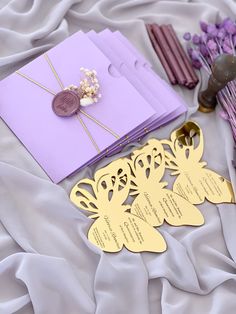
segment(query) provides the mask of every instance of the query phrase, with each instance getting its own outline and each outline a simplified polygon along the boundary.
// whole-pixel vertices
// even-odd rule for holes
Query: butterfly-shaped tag
[[[129,194],[130,186],[130,168],[126,159],[118,159],[107,166],[99,170],[95,173],[94,180],[86,179],[79,181],[73,188],[70,195],[71,201],[77,206],[82,209],[92,213],[91,218],[96,219],[91,226],[88,232],[88,238],[90,242],[104,251],[109,252],[117,252],[121,250],[123,246],[133,252],[140,252],[144,251],[155,252],[162,252],[166,250],[166,243],[160,232],[156,230],[142,219],[129,212],[130,206],[124,204]]]
[[[226,179],[213,171],[206,168],[207,162],[200,162],[203,154],[204,146],[204,142],[202,130],[196,122],[188,121],[180,128],[172,132],[170,141],[166,140],[161,141],[163,145],[167,145],[171,152],[165,150],[166,168],[173,170],[172,175],[178,175],[178,176],[173,185],[173,191],[177,193],[193,204],[200,204],[207,200],[213,203],[231,203],[235,202],[234,194],[231,183]]]
[[[161,182],[165,168],[165,155],[163,147],[160,141],[152,138],[145,146],[138,150],[134,151],[129,162],[131,169],[131,190],[130,195],[137,195],[131,206],[131,213],[138,216],[153,226],[159,226],[163,224],[164,220],[171,225],[175,226],[186,225],[198,226],[204,224],[204,219],[200,211],[193,205],[179,195],[168,189],[166,189],[167,183],[165,182]]]

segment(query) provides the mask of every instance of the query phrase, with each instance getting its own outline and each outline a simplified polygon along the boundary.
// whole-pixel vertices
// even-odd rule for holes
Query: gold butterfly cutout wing
[[[153,226],[159,226],[163,224],[164,220],[172,226],[189,225],[198,226],[204,224],[204,219],[200,211],[193,205],[177,194],[170,190],[165,188],[168,184],[164,182],[160,182],[163,176],[165,168],[165,158],[163,146],[159,140],[151,139],[145,146],[140,149],[133,152],[130,163],[132,177],[131,178],[131,191],[130,195],[137,195],[132,204],[131,209],[131,213],[138,216]]]
[[[203,154],[204,144],[203,134],[199,125],[191,121],[189,121],[180,128],[172,132],[171,137],[171,141],[166,140],[162,141],[163,144],[167,144],[171,150],[171,154],[167,149],[165,152],[166,164],[166,168],[173,170],[172,175],[178,175],[178,176],[173,185],[173,191],[186,199],[193,204],[200,204],[207,200],[213,203],[230,203],[235,202],[234,195],[231,183],[225,178],[213,171],[205,168],[207,162],[200,162]]]
[[[140,218],[128,212],[129,206],[124,204],[129,194],[130,184],[130,167],[125,159],[120,159],[113,162],[106,167],[97,171],[93,180],[85,179],[77,183],[72,190],[70,197],[72,202],[78,207],[87,211],[92,212],[91,218],[96,219],[89,229],[88,236],[89,241],[104,251],[109,252],[119,252],[124,245],[128,250],[135,252],[140,252],[144,251],[157,252],[162,252],[166,250],[166,242],[160,233]]]

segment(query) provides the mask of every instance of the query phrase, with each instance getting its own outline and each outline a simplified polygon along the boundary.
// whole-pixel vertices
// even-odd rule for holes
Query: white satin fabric
[[[221,313],[234,314],[236,310],[236,245],[236,209],[234,205],[214,205],[207,202],[199,207],[205,218],[205,225],[199,228],[189,227],[171,227],[165,224],[160,229],[168,244],[168,251],[162,254],[145,253],[141,254],[133,254],[124,249],[118,254],[110,254],[104,253],[92,246],[85,237],[91,222],[84,214],[70,203],[68,193],[77,180],[85,176],[91,177],[95,170],[106,164],[113,159],[126,154],[137,144],[132,144],[123,152],[75,175],[65,180],[59,186],[51,183],[39,166],[5,124],[0,119],[0,314],[16,313],[21,314],[158,314],[217,314]],[[236,5],[234,0],[182,1],[129,0],[124,1],[106,0],[95,1],[89,0],[0,0],[0,73],[1,79],[38,55],[52,47],[80,28],[85,31],[92,29],[99,31],[107,27],[113,30],[119,30],[130,39],[151,62],[159,75],[166,79],[166,76],[152,48],[145,29],[144,22],[171,23],[181,37],[185,31],[199,32],[199,20],[215,22],[218,18],[228,16],[235,17]],[[205,137],[205,148],[204,159],[208,161],[209,167],[232,180],[236,188],[236,180],[235,171],[232,167],[233,142],[230,129],[226,122],[221,120],[217,111],[210,114],[202,114],[197,111],[197,101],[198,87],[193,92],[176,86],[176,91],[184,98],[189,107],[189,113],[148,136],[161,138],[168,137],[172,129],[178,126],[189,117],[199,123],[203,129]],[[170,180],[169,173],[165,179]]]

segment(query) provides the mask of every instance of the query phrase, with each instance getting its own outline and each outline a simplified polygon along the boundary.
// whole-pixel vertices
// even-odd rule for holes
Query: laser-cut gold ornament
[[[141,252],[145,251],[154,252],[162,252],[166,250],[166,242],[160,233],[147,223],[140,218],[128,212],[131,206],[124,204],[129,194],[130,186],[130,168],[126,159],[118,159],[107,166],[99,170],[95,173],[94,180],[86,179],[79,181],[73,188],[70,195],[71,201],[77,206],[82,209],[94,213],[89,217],[95,219],[88,232],[88,238],[90,242],[104,251],[109,252],[119,252],[124,245],[128,250],[134,252]]]
[[[174,192],[166,188],[167,184],[166,182],[161,182],[165,169],[165,155],[163,147],[160,141],[156,139],[150,139],[145,146],[138,150],[135,150],[132,154],[129,162],[131,169],[132,176],[131,179],[131,190],[130,195],[137,195],[131,206],[131,213],[138,216],[153,226],[161,226],[165,220],[169,225],[177,226],[186,225],[199,226],[204,223],[204,219],[200,211],[196,207]]]
[[[178,176],[173,185],[173,191],[177,193],[193,204],[202,204],[206,199],[211,202],[216,204],[221,203],[234,203],[235,199],[231,183],[225,178],[213,171],[206,168],[207,162],[201,162],[204,148],[204,142],[203,133],[199,125],[192,121],[188,121],[183,126],[178,129],[174,130],[171,134],[170,140],[163,140],[161,141],[163,145],[167,145],[171,152],[165,151],[166,168],[173,170],[172,175],[176,175]]]

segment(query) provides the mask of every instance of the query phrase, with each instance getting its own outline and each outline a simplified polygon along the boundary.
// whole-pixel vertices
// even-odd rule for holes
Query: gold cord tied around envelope
[[[19,71],[16,71],[16,75],[17,74],[46,91],[54,96],[52,103],[52,108],[55,114],[61,117],[68,117],[76,115],[81,125],[98,153],[100,153],[100,150],[95,140],[87,127],[80,114],[84,115],[86,117],[95,123],[108,132],[117,139],[119,139],[119,135],[92,116],[84,111],[81,107],[85,107],[92,104],[96,103],[101,96],[100,92],[100,87],[97,76],[97,72],[95,70],[91,70],[81,67],[79,71],[83,72],[85,77],[80,82],[79,86],[74,85],[64,86],[47,53],[45,53],[44,57],[48,64],[61,89],[61,91],[57,93],[53,91],[34,79]]]

